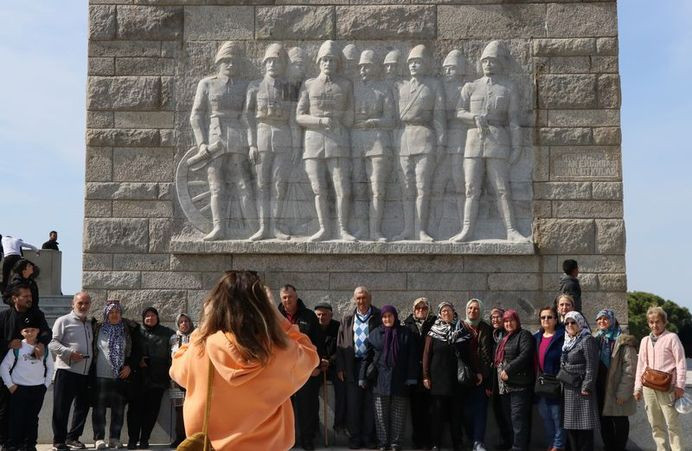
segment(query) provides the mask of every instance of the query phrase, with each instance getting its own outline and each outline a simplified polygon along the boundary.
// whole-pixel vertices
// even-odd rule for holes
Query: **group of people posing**
[[[9,308],[0,312],[0,373],[3,383],[0,389],[0,445],[7,450],[35,450],[39,415],[47,388],[53,383],[53,450],[84,449],[85,445],[80,440],[90,407],[96,449],[121,447],[120,437],[127,405],[128,449],[148,449],[150,436],[157,420],[163,394],[171,385],[169,374],[172,352],[186,342],[193,329],[192,319],[184,313],[177,317],[177,332],[160,324],[158,312],[153,306],[143,310],[141,324],[124,318],[119,300],[109,300],[101,313],[88,318],[92,298],[85,292],[77,293],[73,299],[71,312],[58,318],[50,330],[43,313],[33,301],[32,285],[25,280],[14,277],[6,287],[4,299]],[[182,405],[177,409],[178,425],[172,446],[176,446],[185,436],[182,421]],[[106,410],[110,408],[110,425],[106,436]],[[74,409],[69,430],[68,419],[73,405]]]
[[[313,194],[318,230],[307,239],[315,242],[329,239],[378,241],[397,240],[434,241],[429,220],[431,196],[443,194],[448,183],[453,186],[458,212],[457,232],[451,237],[439,236],[437,240],[472,241],[479,208],[480,195],[486,179],[492,186],[507,241],[522,241],[513,212],[509,182],[510,167],[521,157],[520,91],[506,74],[511,55],[499,41],[490,42],[479,57],[482,77],[472,81],[463,52],[454,48],[443,61],[441,78],[436,77],[432,53],[424,44],[411,48],[404,62],[400,50],[391,50],[383,58],[370,48],[359,53],[352,43],[343,48],[334,41],[324,41],[315,58],[320,74],[306,79],[307,54],[299,47],[287,49],[280,43],[269,44],[262,59],[263,78],[248,83],[242,81],[243,43],[231,41],[221,44],[214,60],[218,73],[199,81],[190,118],[196,146],[186,157],[187,168],[194,172],[206,167],[213,227],[204,240],[239,238],[228,230],[230,186],[236,190],[243,218],[259,217],[259,230],[248,239],[288,239],[292,232],[284,227],[284,204],[293,163],[302,159]],[[396,165],[400,184],[403,230],[388,237],[382,228],[388,177]],[[328,196],[335,198],[336,222],[330,225]],[[258,213],[255,217],[253,185],[256,189]],[[350,223],[356,223],[356,230],[349,231]],[[183,202],[184,211],[193,206]],[[353,219],[351,204],[357,209]]]

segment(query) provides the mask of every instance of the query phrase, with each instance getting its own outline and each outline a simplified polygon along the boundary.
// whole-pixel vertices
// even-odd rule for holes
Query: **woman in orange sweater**
[[[184,408],[184,420],[187,436],[202,431],[208,382],[209,359],[213,364],[212,397],[208,429],[208,434],[214,450],[287,450],[294,445],[294,419],[290,398],[307,380],[320,361],[318,354],[308,338],[279,314],[270,300],[265,287],[255,272],[247,271],[227,271],[205,301],[200,327],[191,335],[190,343],[181,347],[174,357],[170,372],[171,378],[187,390]]]

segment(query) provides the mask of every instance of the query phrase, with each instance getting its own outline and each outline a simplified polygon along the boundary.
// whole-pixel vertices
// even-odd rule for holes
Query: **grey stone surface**
[[[568,3],[553,3],[547,5],[546,23],[545,28],[549,37],[585,37],[617,36],[617,19],[615,2],[591,2],[586,4]]]
[[[545,6],[536,4],[515,4],[511,5],[442,5],[437,7],[438,32],[437,39],[471,39],[475,38],[488,39],[504,39],[524,37],[545,37]]]
[[[174,125],[174,113],[165,111],[145,112],[133,112],[124,111],[114,113],[114,125],[116,128],[127,129],[149,129],[172,128]]]
[[[85,289],[95,288],[116,289],[136,289],[140,288],[140,272],[120,271],[108,271],[104,272],[94,271],[84,271],[82,279],[82,284]]]
[[[172,180],[173,174],[173,151],[167,148],[146,147],[148,148],[115,148],[113,151],[113,180],[127,182],[141,182],[168,181]]]
[[[329,6],[277,6],[273,7],[260,7],[256,8],[255,27],[255,39],[269,39],[273,40],[290,39],[320,40],[333,38],[335,30],[334,25],[334,8]]]
[[[590,38],[573,38],[571,39],[535,39],[533,42],[533,51],[536,56],[589,56],[597,53],[597,40]]]
[[[92,181],[112,181],[112,173],[113,163],[112,159],[113,151],[111,147],[87,147],[86,152],[86,160],[85,177],[87,182]]]
[[[148,251],[148,222],[144,219],[93,219],[85,218],[84,235],[84,245],[83,247],[85,252],[144,252]]]
[[[382,39],[431,39],[435,37],[436,19],[434,7],[428,6],[362,6],[336,7],[337,39],[377,40]]]
[[[583,74],[576,75],[561,75],[552,74],[540,76],[538,80],[538,88],[539,106],[550,109],[573,108],[577,109],[582,108],[591,108],[596,106],[597,100],[597,91],[596,93],[597,80],[596,76]]]
[[[620,219],[614,219],[610,220],[604,219],[595,220],[596,228],[596,252],[600,254],[625,254],[625,230],[624,221]]]
[[[87,132],[87,145],[94,146],[142,146],[144,147],[157,146],[161,143],[159,130],[151,129],[125,129],[121,128],[113,129],[107,129],[89,129]]]
[[[565,252],[583,254],[594,253],[595,227],[593,220],[565,219],[544,219],[536,222],[535,225],[534,235],[538,238],[536,243],[540,252],[546,254],[561,252]]]
[[[249,39],[253,38],[254,23],[253,8],[249,6],[190,6],[185,9],[184,17],[185,21],[185,40],[215,40],[238,39]]]
[[[157,109],[161,102],[161,81],[159,77],[90,77],[88,81],[87,94],[87,109],[92,110],[138,110]]]
[[[118,39],[134,40],[176,40],[182,35],[183,21],[183,7],[175,7],[121,6],[117,6],[117,35]]]
[[[89,7],[89,40],[107,40],[114,39],[116,32],[116,7],[109,5],[93,5]]]

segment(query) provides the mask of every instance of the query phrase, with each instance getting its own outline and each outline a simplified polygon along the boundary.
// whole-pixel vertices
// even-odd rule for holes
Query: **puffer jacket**
[[[636,340],[634,336],[627,334],[622,334],[617,338],[612,354],[610,368],[608,369],[605,388],[604,401],[602,413],[603,416],[630,416],[635,414],[637,409],[636,402],[633,396],[635,378],[637,363]],[[625,404],[619,405],[615,399],[625,399]]]

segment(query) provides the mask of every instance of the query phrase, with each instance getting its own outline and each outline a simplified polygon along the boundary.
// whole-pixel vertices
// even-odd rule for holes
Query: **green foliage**
[[[654,294],[634,291],[636,292],[628,292],[628,316],[629,332],[639,340],[650,333],[647,322],[646,313],[649,307],[654,306],[660,306],[665,310],[668,316],[668,322],[667,329],[673,332],[679,333],[684,330],[689,330],[692,326],[692,315],[687,308],[679,306],[675,302],[664,299]]]

